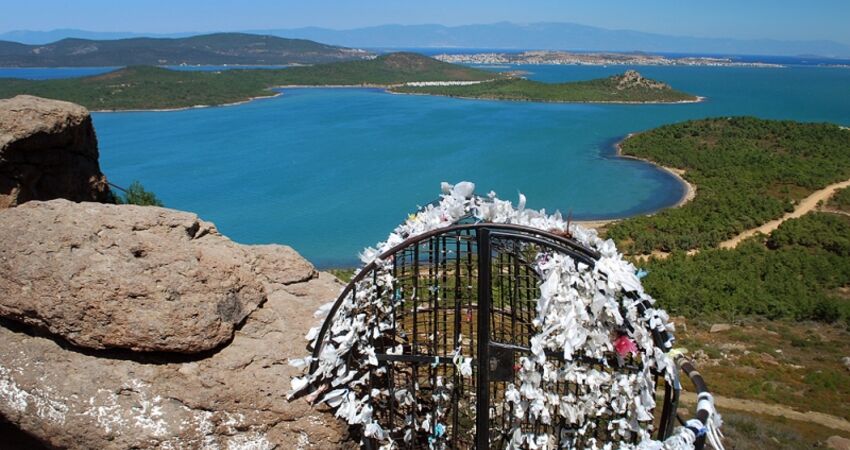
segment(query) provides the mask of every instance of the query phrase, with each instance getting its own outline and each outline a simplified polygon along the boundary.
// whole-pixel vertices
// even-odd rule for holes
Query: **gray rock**
[[[31,200],[45,200],[64,198],[74,201],[107,201],[110,197],[107,181],[99,167],[97,142],[90,115],[85,108],[71,103],[23,95],[0,101],[0,208],[12,207]]]
[[[313,278],[316,273],[312,266],[288,247],[270,246],[249,247],[236,244],[219,234],[213,224],[199,220],[194,214],[160,208],[53,200],[48,202],[31,202],[0,213],[0,316],[48,330],[77,346],[93,349],[119,348],[137,351],[159,351],[193,353],[215,349],[230,340],[236,327],[266,299],[263,283],[284,285]]]
[[[726,324],[720,323],[722,324],[713,324],[710,329],[710,333],[715,333],[727,331],[731,329],[731,325],[730,324]]]
[[[836,436],[830,436],[826,441],[827,448],[835,450],[850,450],[850,439],[835,435]]]

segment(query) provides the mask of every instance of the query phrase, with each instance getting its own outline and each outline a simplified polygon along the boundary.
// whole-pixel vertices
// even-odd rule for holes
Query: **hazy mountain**
[[[69,38],[45,45],[28,45],[14,42],[0,41],[0,66],[24,67],[161,65],[198,64],[207,65],[230,64],[260,64],[273,65],[298,63],[307,64],[367,58],[372,55],[362,51],[328,45],[302,39],[287,39],[273,36],[238,33],[220,33],[182,38],[135,38],[112,40],[94,40]]]
[[[665,52],[714,54],[781,55],[793,56],[803,54],[833,57],[850,57],[850,46],[832,41],[785,41],[765,39],[753,40],[673,36],[626,30],[614,30],[569,23],[550,23],[518,24],[504,22],[495,24],[458,26],[450,27],[439,25],[388,25],[346,30],[334,30],[315,27],[261,31],[273,35],[303,38],[339,45],[372,48],[458,47],[471,48],[590,50]]]
[[[831,57],[850,57],[850,45],[825,40],[813,41],[789,41],[765,39],[755,40],[674,36],[625,30],[613,30],[570,23],[548,23],[518,24],[503,22],[492,24],[456,26],[450,27],[439,25],[386,25],[346,30],[336,30],[314,27],[289,29],[253,30],[247,32],[274,35],[279,37],[308,39],[325,43],[350,47],[369,48],[463,47],[468,48],[590,50],[631,51],[718,54],[777,55],[793,56],[800,55],[815,55]],[[76,30],[55,30],[51,31],[14,31],[0,34],[0,39],[32,44],[43,44],[64,38],[109,39],[140,37],[139,33],[105,33]],[[151,37],[185,37],[194,33],[178,33],[170,35],[144,35]]]
[[[107,40],[122,39],[142,37],[152,37],[169,38],[186,37],[201,34],[189,32],[165,34],[120,32],[97,32],[73,29],[55,29],[57,30],[43,31],[17,30],[0,33],[0,40],[11,41],[33,45],[41,45],[55,42],[64,39],[71,38],[95,40]]]

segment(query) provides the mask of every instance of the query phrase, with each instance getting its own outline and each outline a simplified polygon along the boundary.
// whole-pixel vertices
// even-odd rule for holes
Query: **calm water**
[[[528,196],[530,207],[569,211],[578,219],[613,217],[649,212],[677,202],[683,189],[673,178],[647,164],[612,158],[611,143],[625,134],[691,118],[732,115],[835,122],[850,126],[850,70],[800,67],[777,69],[640,67],[642,74],[671,83],[675,87],[709,98],[705,103],[685,105],[586,105],[519,103],[392,95],[372,89],[287,89],[283,96],[238,106],[162,113],[95,113],[95,123],[100,141],[102,168],[112,181],[122,186],[138,179],[170,207],[197,212],[202,218],[215,222],[222,232],[240,243],[287,243],[320,266],[352,264],[358,250],[381,239],[416,206],[435,199],[441,181],[472,180],[481,194],[494,189],[501,197],[515,199],[520,190]],[[556,81],[587,79],[619,73],[623,67],[519,66],[537,80]]]
[[[35,80],[39,80],[69,78],[81,77],[101,74],[115,70],[119,67],[80,67],[58,68],[16,68],[0,67],[0,78],[19,78]]]

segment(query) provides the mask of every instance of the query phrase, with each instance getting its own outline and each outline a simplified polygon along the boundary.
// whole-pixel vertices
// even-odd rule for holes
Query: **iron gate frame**
[[[500,224],[485,222],[457,224],[433,230],[408,238],[377,256],[375,260],[367,264],[350,280],[328,312],[316,338],[312,352],[312,359],[309,371],[314,372],[318,367],[318,360],[333,318],[360,281],[379,268],[377,261],[385,259],[431,238],[455,232],[474,232],[477,252],[477,331],[476,354],[473,363],[480,369],[476,371],[476,411],[475,450],[489,450],[490,436],[490,366],[491,347],[531,353],[530,348],[493,341],[490,326],[490,316],[492,312],[492,275],[491,271],[492,245],[494,239],[509,239],[532,243],[569,256],[592,267],[601,256],[598,252],[583,245],[571,238],[535,228],[512,224]],[[673,385],[665,380],[664,399],[656,438],[662,440],[671,434],[675,422],[673,418],[678,404],[680,388],[677,377]],[[391,354],[375,353],[378,362],[399,362],[453,364],[453,359],[442,356],[429,356],[410,354]],[[666,352],[670,336],[667,332],[652,329],[654,343]],[[642,313],[652,305],[645,301],[638,303],[638,312]],[[626,292],[625,295],[635,300],[639,300],[638,294]],[[556,354],[550,354],[547,350],[547,356],[563,359]]]

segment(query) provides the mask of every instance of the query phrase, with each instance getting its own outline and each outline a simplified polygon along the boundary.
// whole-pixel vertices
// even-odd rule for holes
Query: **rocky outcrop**
[[[641,88],[661,90],[671,89],[670,86],[664,83],[643,77],[640,73],[634,70],[627,70],[622,75],[618,75],[613,77],[617,84],[617,90],[623,90]]]
[[[298,274],[280,281],[300,281],[297,277],[310,278],[314,273],[290,248],[278,247],[255,255],[220,235],[212,224],[201,221],[193,214],[152,207],[90,203],[76,204],[63,199],[47,202],[30,202],[0,215],[0,316],[44,328],[77,346],[95,349],[120,348],[142,351],[162,351],[192,353],[213,349],[230,340],[235,329],[265,298],[263,287],[253,270],[255,261],[263,262],[258,271],[273,267],[264,260],[271,253],[282,267],[288,267],[288,260],[300,261],[291,270]]]
[[[0,101],[0,208],[12,207],[31,200],[45,200],[64,198],[74,201],[107,201],[110,196],[107,182],[99,167],[97,142],[90,115],[85,108],[71,103],[23,95]]]
[[[313,310],[336,297],[342,285],[332,276],[320,273],[287,246],[238,246],[217,233],[214,226],[186,213],[159,208],[57,201],[33,202],[0,213],[0,251],[4,319],[0,319],[0,417],[50,445],[61,448],[253,448],[340,448],[349,444],[343,423],[301,401],[287,402],[285,397],[296,370],[287,364],[288,359],[305,354],[304,335],[315,322]],[[220,345],[197,354],[184,351],[208,347],[194,335],[201,334]]]

